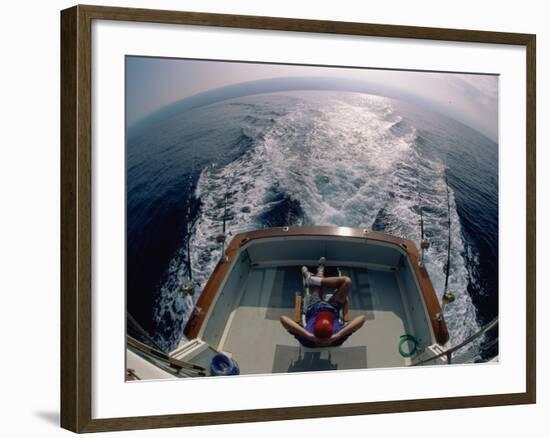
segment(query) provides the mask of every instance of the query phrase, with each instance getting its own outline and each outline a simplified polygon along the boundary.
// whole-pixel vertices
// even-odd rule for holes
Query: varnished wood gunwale
[[[218,263],[212,275],[207,282],[196,304],[201,312],[190,317],[183,333],[190,339],[197,337],[206,318],[209,310],[220,290],[222,283],[230,271],[230,267],[239,254],[239,250],[255,240],[291,237],[320,237],[328,239],[345,237],[367,241],[381,242],[393,245],[406,253],[421,291],[435,337],[438,343],[443,344],[447,342],[449,338],[448,330],[444,319],[437,316],[441,313],[440,304],[426,269],[419,266],[419,253],[413,241],[387,234],[374,232],[364,233],[363,229],[356,228],[329,226],[306,226],[302,227],[289,227],[286,231],[281,228],[274,228],[242,233],[235,236],[227,248],[225,261]]]
[[[536,157],[535,153],[536,131],[536,36],[531,34],[341,22],[172,11],[166,11],[79,5],[61,12],[61,427],[77,432],[89,432],[199,425],[386,413],[534,403],[536,399],[536,215]],[[526,47],[527,153],[527,280],[526,289],[527,311],[526,391],[521,393],[331,405],[136,417],[92,419],[91,328],[91,224],[91,25],[93,20],[109,20],[306,32],[312,33],[384,37],[517,45]]]

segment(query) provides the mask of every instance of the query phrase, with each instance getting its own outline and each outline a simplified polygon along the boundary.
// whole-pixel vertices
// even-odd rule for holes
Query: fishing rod
[[[189,280],[189,282],[184,283],[181,287],[181,291],[185,297],[187,295],[191,296],[194,295],[195,282],[193,281],[192,266],[190,248],[190,243],[191,239],[189,221],[187,224],[186,249],[186,259],[184,263],[186,264]],[[190,209],[188,205],[188,218],[189,216]]]
[[[226,192],[224,199],[224,205],[223,222],[223,226],[222,231],[225,236],[226,231],[226,227],[227,209],[227,203],[228,193]]]
[[[446,275],[445,282],[444,291],[442,299],[442,304],[440,318],[444,311],[446,305],[451,303],[455,300],[455,296],[453,292],[448,289],[448,285],[450,273],[451,245],[451,220],[450,201],[450,197],[448,180],[447,171],[445,171],[445,178],[447,201],[447,208],[448,230],[447,260],[446,267]]]
[[[224,198],[224,210],[223,214],[222,233],[216,237],[217,242],[221,244],[222,246],[222,255],[221,259],[224,263],[227,259],[225,253],[226,231],[227,208],[227,204],[228,192],[226,192]]]
[[[190,247],[190,242],[189,229],[189,225],[188,227],[187,247],[187,253],[186,255],[187,261],[186,263],[188,271],[188,275],[191,282],[193,281],[192,268],[191,262]]]
[[[445,170],[445,182],[447,202],[447,226],[448,230],[447,249],[447,261],[445,267],[445,281],[444,290],[442,298],[441,312],[436,315],[437,320],[440,321],[443,319],[443,313],[446,305],[451,303],[456,299],[452,291],[448,290],[448,286],[450,273],[451,255],[451,221],[450,200],[450,196],[447,172]],[[419,264],[422,268],[424,265],[424,251],[429,248],[429,242],[425,237],[424,229],[423,206],[419,192],[418,198],[420,213],[421,241],[420,245],[421,249],[421,260]]]
[[[216,241],[222,245],[222,254],[221,261],[223,262],[227,261],[227,257],[225,254],[225,245],[227,238],[227,229],[228,207],[228,199],[230,195],[229,188],[235,188],[238,174],[238,172],[236,168],[232,176],[231,183],[227,184],[227,188],[224,197],[224,206],[222,226],[222,233],[216,236]]]
[[[420,215],[421,233],[421,239],[424,240],[424,229],[423,214],[423,210],[421,202],[420,205]]]
[[[191,169],[188,177],[187,192],[187,202],[186,217],[187,221],[186,226],[186,257],[185,264],[188,272],[189,282],[185,283],[181,286],[181,291],[184,296],[189,295],[189,296],[194,295],[194,291],[195,285],[193,279],[193,274],[191,254],[190,250],[191,240],[191,227],[190,223],[191,213],[191,190],[193,181],[193,177],[195,169],[195,149],[193,149],[193,153]]]
[[[186,263],[189,278],[191,282],[193,281],[192,268],[191,262],[190,247],[190,235],[191,229],[190,225],[191,209],[190,193],[192,184],[192,177],[194,169],[194,159],[193,161],[192,168],[190,174],[189,173],[188,186],[187,213],[187,223],[186,227],[187,229],[186,238],[187,242],[186,247],[186,254],[187,258]]]
[[[420,216],[421,238],[420,244],[421,252],[421,257],[420,266],[423,267],[424,265],[424,257],[425,249],[426,251],[429,247],[429,242],[425,237],[424,231],[423,208],[422,201],[420,195],[420,193],[418,193],[418,201],[420,212]]]
[[[451,243],[451,227],[450,204],[450,199],[448,183],[447,172],[445,172],[446,193],[447,195],[447,205],[448,227],[448,236],[447,255],[446,274],[444,290],[447,292],[450,269],[450,265]]]

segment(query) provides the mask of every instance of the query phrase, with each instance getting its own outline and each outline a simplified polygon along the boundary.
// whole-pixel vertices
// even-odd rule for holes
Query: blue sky
[[[158,58],[136,57],[126,57],[127,121],[130,125],[166,105],[196,94],[228,85],[263,79],[290,77],[326,77],[367,81],[387,90],[392,88],[397,94],[405,93],[418,103],[420,102],[477,130],[497,142],[498,136],[498,77],[492,75],[421,72],[299,66]]]

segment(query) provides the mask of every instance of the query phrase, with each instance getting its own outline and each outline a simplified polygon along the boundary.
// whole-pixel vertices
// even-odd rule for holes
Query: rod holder
[[[216,242],[220,244],[221,244],[222,249],[221,247],[222,253],[221,260],[222,262],[226,262],[227,261],[227,257],[225,254],[225,244],[227,237],[228,236],[224,233],[223,233],[216,236]]]
[[[187,283],[181,286],[181,291],[184,296],[193,296],[194,294],[194,284],[192,283]]]

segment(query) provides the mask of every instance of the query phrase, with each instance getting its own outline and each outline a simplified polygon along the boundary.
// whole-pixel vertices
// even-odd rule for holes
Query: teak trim
[[[61,296],[61,427],[77,432],[89,432],[246,422],[357,415],[534,403],[536,399],[536,254],[536,169],[535,139],[536,135],[536,35],[526,34],[341,22],[265,17],[89,6],[77,6],[61,11]],[[520,45],[526,47],[526,121],[527,183],[526,288],[527,312],[526,393],[362,403],[190,414],[92,419],[92,373],[91,246],[92,242],[91,199],[92,156],[91,151],[91,24],[93,20],[109,20],[230,27],[369,36]]]

